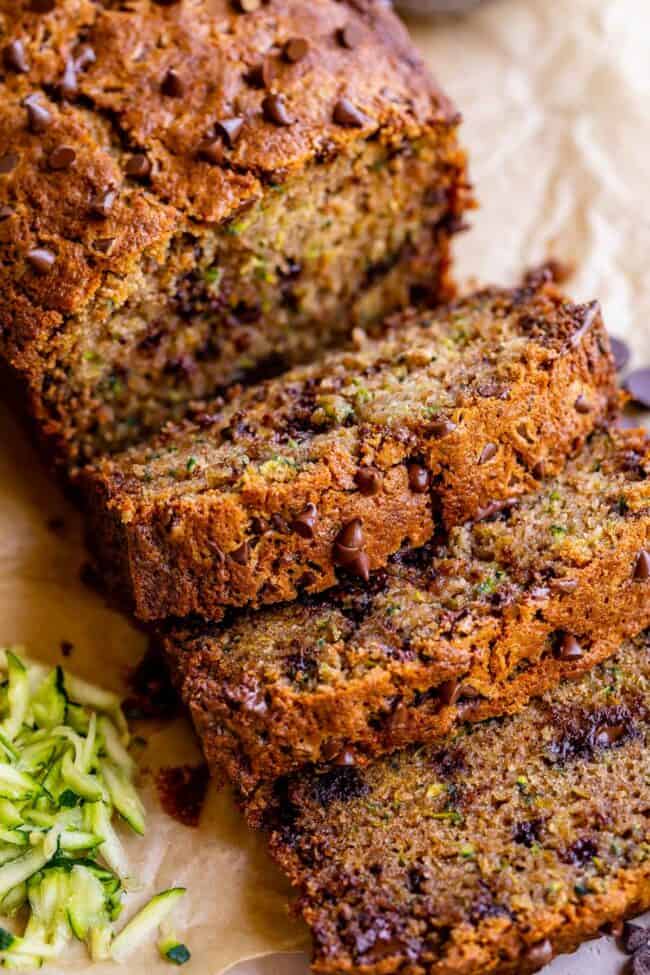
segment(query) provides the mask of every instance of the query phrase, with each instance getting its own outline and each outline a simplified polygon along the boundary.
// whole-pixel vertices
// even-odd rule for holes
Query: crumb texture
[[[325,973],[444,975],[533,972],[611,924],[650,906],[650,709],[650,643],[646,633],[578,682],[567,682],[517,716],[463,728],[435,749],[410,749],[363,770],[347,767],[293,777],[278,783],[266,814],[272,852],[300,891],[299,908],[311,928],[315,942],[314,971]]]

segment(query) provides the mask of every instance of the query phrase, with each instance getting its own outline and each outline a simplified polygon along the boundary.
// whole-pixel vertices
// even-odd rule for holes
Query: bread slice
[[[314,934],[314,972],[341,975],[389,975],[406,972],[422,975],[525,975],[650,905],[650,638],[647,633],[577,682],[567,681],[516,716],[462,728],[436,748],[410,749],[364,769],[344,767],[299,775],[279,782],[267,811],[271,851],[300,893],[298,907]]]
[[[366,585],[350,582],[318,597],[239,617],[228,626],[179,626],[164,636],[165,647],[214,773],[228,775],[243,792],[308,763],[353,763],[449,732],[455,725],[518,710],[531,698],[569,676],[577,676],[616,650],[624,638],[650,626],[650,441],[643,431],[597,433],[564,472],[512,506],[498,510],[486,521],[454,528],[446,541],[437,539],[420,550],[400,553]]]
[[[273,373],[343,341],[356,324],[367,325],[414,300],[450,298],[449,243],[472,201],[457,132],[460,116],[428,74],[399,20],[381,0],[325,0],[240,4],[234,0],[132,4],[71,0],[54,4],[3,3],[0,73],[0,353],[20,379],[32,412],[50,446],[72,472],[88,458],[144,438],[196,401],[237,383]]]
[[[448,526],[478,516],[534,487],[543,473],[556,472],[608,411],[614,395],[614,372],[607,338],[597,304],[574,305],[549,285],[536,282],[512,291],[485,290],[436,312],[406,313],[381,339],[361,341],[358,350],[335,354],[251,390],[200,417],[113,458],[101,459],[82,479],[88,502],[90,544],[109,587],[123,595],[139,617],[150,620],[196,613],[207,619],[219,619],[227,607],[278,602],[331,587],[341,573],[364,578],[403,545],[420,546],[431,536],[440,516]]]

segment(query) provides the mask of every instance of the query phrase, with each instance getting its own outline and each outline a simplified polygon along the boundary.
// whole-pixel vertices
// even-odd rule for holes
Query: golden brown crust
[[[650,906],[648,739],[650,724],[650,645],[647,635],[622,647],[617,656],[577,682],[568,681],[515,717],[483,724],[445,739],[437,748],[409,749],[366,769],[342,768],[296,775],[275,785],[265,812],[272,853],[300,893],[298,908],[313,932],[315,972],[367,975],[478,975],[534,972],[562,953]]]
[[[0,220],[0,349],[29,386],[32,410],[58,441],[59,449],[74,456],[77,445],[70,443],[69,420],[43,401],[43,383],[51,384],[53,365],[40,359],[56,334],[59,361],[70,351],[60,339],[71,317],[101,321],[133,294],[151,268],[167,264],[171,240],[201,233],[234,217],[268,192],[268,183],[290,177],[314,160],[331,158],[372,136],[388,146],[416,140],[423,134],[446,141],[459,121],[455,112],[426,72],[399,21],[383,2],[342,3],[320,0],[311,4],[274,0],[244,14],[229,0],[184,0],[169,6],[142,0],[126,3],[60,0],[50,13],[35,13],[30,0],[4,0],[0,5],[0,92],[0,160],[17,157],[16,165],[0,175],[0,208],[9,207],[12,216]],[[449,171],[458,165],[456,196],[448,216],[457,218],[470,200],[463,179],[464,157],[449,144]],[[365,114],[361,127],[337,124],[334,105],[345,95]],[[292,125],[273,124],[263,106],[268,95],[283,97]],[[52,268],[38,270],[26,257],[35,248],[47,249],[56,257]],[[286,40],[306,37],[308,52],[296,63],[283,53]],[[59,171],[49,163],[53,150],[62,145],[76,153],[69,167]],[[116,195],[107,219],[94,220],[91,210],[108,191]],[[267,85],[259,88],[250,75],[265,57]],[[199,146],[207,139],[217,139],[217,157],[207,161]],[[232,139],[219,128],[219,120],[242,119]],[[130,174],[132,159],[144,155],[145,175]],[[350,26],[357,35],[352,46],[343,43],[341,31]],[[74,401],[61,409],[74,411]],[[25,101],[35,99],[35,111]]]
[[[606,334],[597,306],[574,306],[549,286],[506,291],[486,290],[435,313],[407,313],[384,338],[362,344],[356,352],[336,354],[247,393],[206,420],[170,431],[155,442],[100,463],[83,478],[90,518],[89,540],[110,587],[124,596],[142,619],[198,614],[209,619],[220,619],[226,607],[278,602],[333,586],[342,567],[361,577],[385,564],[388,556],[404,544],[421,545],[431,536],[440,506],[448,528],[535,487],[542,473],[553,474],[608,412],[614,392],[614,377]],[[361,531],[351,550],[339,543],[358,519]],[[373,489],[365,489],[359,479],[369,467],[377,476]],[[313,517],[307,530],[297,523],[310,511]]]
[[[515,712],[568,675],[579,676],[616,651],[622,640],[650,626],[650,580],[643,577],[644,552],[650,551],[650,446],[642,431],[597,436],[564,473],[495,521],[457,529],[448,542],[401,556],[368,587],[343,586],[315,600],[247,615],[224,628],[180,627],[165,636],[166,651],[214,772],[227,774],[243,793],[307,764],[331,761],[365,763],[372,757],[445,734],[457,724]]]

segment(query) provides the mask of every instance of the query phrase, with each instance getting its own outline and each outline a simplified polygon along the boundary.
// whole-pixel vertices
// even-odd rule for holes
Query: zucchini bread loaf
[[[516,710],[567,675],[576,676],[614,652],[623,640],[650,626],[650,441],[644,431],[598,433],[563,473],[511,507],[499,509],[486,521],[455,528],[444,542],[436,539],[422,549],[397,554],[387,569],[374,573],[368,585],[346,584],[318,597],[242,616],[227,627],[181,626],[166,634],[164,644],[184,700],[189,706],[210,765],[219,776],[224,770],[243,792],[307,763],[361,764],[370,757],[443,734],[459,722],[474,721]]]
[[[436,312],[406,313],[379,340],[360,340],[358,350],[335,354],[254,388],[147,443],[112,458],[103,458],[82,476],[89,515],[89,540],[109,587],[123,595],[142,619],[194,614],[219,619],[227,606],[261,605],[332,587],[339,573],[365,578],[403,545],[420,546],[431,536],[440,510],[447,526],[465,521],[536,486],[542,474],[556,472],[607,412],[614,396],[614,372],[607,338],[597,304],[574,306],[547,284],[537,283],[511,291],[486,290]]]
[[[464,155],[457,142],[458,114],[427,74],[403,27],[383,0],[268,0],[254,3],[235,0],[0,0],[0,353],[20,379],[40,428],[72,470],[96,453],[114,450],[145,436],[195,401],[239,381],[278,371],[340,341],[355,323],[369,325],[382,313],[424,297],[433,302],[450,295],[448,244],[470,202]]]
[[[411,749],[362,770],[344,767],[320,773],[314,771],[279,782],[267,814],[271,850],[301,894],[298,907],[314,934],[314,971],[321,973],[383,975],[408,972],[414,975],[525,975],[630,915],[650,907],[650,640],[647,633],[577,683],[568,681],[517,716],[463,728],[437,749]]]

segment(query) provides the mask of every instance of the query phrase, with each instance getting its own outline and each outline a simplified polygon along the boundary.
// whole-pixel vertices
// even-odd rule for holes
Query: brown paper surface
[[[524,267],[553,255],[577,266],[569,288],[579,299],[601,298],[611,332],[629,339],[637,364],[650,361],[650,209],[647,186],[650,169],[650,67],[647,42],[650,30],[650,10],[644,0],[489,0],[472,14],[413,24],[416,41],[465,116],[464,137],[472,156],[472,172],[483,208],[472,217],[473,231],[460,239],[457,250],[463,276],[486,282],[513,282]],[[193,953],[185,974],[218,975],[237,961],[305,946],[305,929],[289,917],[287,887],[267,859],[261,839],[244,829],[228,795],[211,791],[199,829],[185,828],[160,811],[150,770],[198,758],[189,725],[180,721],[144,728],[149,744],[143,758],[143,785],[148,817],[147,837],[127,839],[134,870],[144,888],[129,897],[125,917],[153,892],[178,883],[189,889],[174,924]],[[125,670],[143,653],[145,638],[80,581],[79,570],[84,558],[78,517],[40,469],[26,438],[7,410],[0,413],[0,643],[23,642],[33,657],[60,662],[81,675],[112,689],[123,689]],[[555,962],[555,975],[576,975],[595,965],[601,975],[616,972],[619,961],[602,941],[572,959]],[[246,963],[239,971],[248,975],[307,971],[304,959],[285,956]],[[150,944],[125,965],[130,975],[153,975],[171,970]],[[116,971],[112,963],[90,966],[80,948],[65,955],[65,970],[96,975]],[[59,646],[64,639],[75,645],[73,655],[63,662]],[[63,516],[63,531],[48,529],[47,520]],[[63,972],[63,964],[42,971]]]

